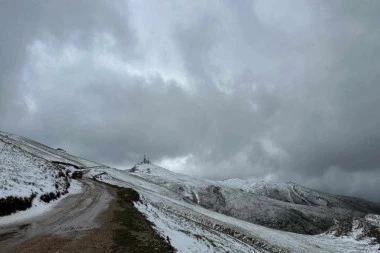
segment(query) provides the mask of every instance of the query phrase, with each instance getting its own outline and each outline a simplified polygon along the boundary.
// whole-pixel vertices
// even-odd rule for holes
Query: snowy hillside
[[[380,246],[380,208],[378,204],[356,198],[337,196],[320,192],[291,183],[283,183],[273,184],[235,179],[223,181],[214,181],[198,179],[170,171],[150,163],[139,163],[130,170],[124,171],[107,167],[69,154],[61,150],[56,150],[25,138],[0,132],[0,210],[6,215],[16,210],[28,209],[35,201],[43,201],[47,202],[64,194],[74,186],[79,187],[70,177],[72,171],[86,169],[85,180],[89,189],[82,194],[94,192],[94,202],[101,194],[108,195],[105,184],[95,184],[91,179],[122,187],[132,188],[140,194],[140,201],[135,203],[135,207],[153,223],[157,231],[180,252],[376,252]],[[12,210],[4,208],[12,205]],[[67,217],[59,217],[65,221]],[[102,201],[99,206],[105,206]],[[76,189],[79,197],[80,190]]]
[[[101,164],[77,157],[66,152],[62,150],[52,148],[37,142],[24,137],[4,132],[0,132],[0,139],[12,145],[19,147],[23,150],[32,154],[35,156],[42,158],[49,161],[58,161],[73,164],[80,166],[86,167],[97,166],[101,166]]]
[[[223,181],[215,181],[197,179],[170,171],[152,164],[141,164],[130,170],[131,175],[137,176],[155,184],[162,186],[170,191],[170,194],[175,194],[177,199],[181,199],[189,203],[196,204],[211,210],[243,220],[273,228],[294,232],[308,234],[320,234],[335,224],[334,220],[344,219],[348,217],[363,217],[368,213],[380,213],[380,206],[371,202],[355,198],[343,197],[326,194],[291,183],[275,184],[249,184],[241,180]]]
[[[7,215],[18,210],[24,210],[30,208],[34,202],[42,201],[47,203],[68,193],[71,183],[70,172],[74,171],[75,167],[61,165],[56,162],[75,162],[74,166],[81,166],[85,160],[78,159],[68,154],[61,156],[60,152],[24,138],[17,136],[0,132],[0,216]],[[93,165],[95,163],[88,162],[87,164]]]
[[[227,179],[229,180],[220,181],[221,184],[237,189],[256,194],[280,201],[309,206],[316,206],[335,207],[360,210],[365,213],[380,212],[380,205],[375,205],[369,201],[352,197],[334,195],[322,192],[295,184],[291,182],[285,183],[269,183],[262,181],[235,179]]]
[[[206,205],[214,201],[218,202],[223,197],[226,206],[236,205],[236,210],[243,210],[253,216],[267,214],[274,220],[283,220],[274,213],[269,212],[275,207],[285,209],[284,214],[288,211],[286,205],[280,206],[282,202],[229,187],[207,180],[195,179],[185,175],[174,173],[153,164],[142,164],[135,167],[130,171],[122,171],[115,169],[95,169],[91,171],[90,175],[101,181],[120,186],[135,188],[142,196],[142,202],[136,203],[136,207],[142,212],[155,224],[156,228],[165,238],[169,238],[173,246],[181,252],[372,252],[380,248],[375,239],[368,235],[358,238],[350,234],[337,237],[331,232],[317,235],[304,235],[276,230],[235,218],[244,212],[229,213],[222,209],[214,211],[215,207]],[[311,210],[311,206],[286,203],[306,212]],[[348,217],[354,213],[362,214],[361,212],[342,210],[341,216]],[[324,208],[317,211],[311,211],[315,216],[322,215],[318,212]],[[325,215],[330,218],[330,213]],[[245,196],[251,196],[251,200]],[[325,209],[331,211],[335,209]]]

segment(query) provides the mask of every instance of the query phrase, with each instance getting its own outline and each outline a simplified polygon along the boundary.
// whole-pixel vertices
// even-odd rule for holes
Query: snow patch
[[[17,222],[21,222],[28,219],[42,215],[47,212],[53,209],[56,205],[62,201],[68,196],[72,194],[78,194],[82,192],[82,185],[79,181],[75,180],[73,180],[69,189],[69,193],[56,200],[51,201],[50,203],[46,203],[42,201],[38,198],[35,198],[32,203],[32,207],[26,210],[17,212],[7,216],[0,217],[0,227],[8,225]]]

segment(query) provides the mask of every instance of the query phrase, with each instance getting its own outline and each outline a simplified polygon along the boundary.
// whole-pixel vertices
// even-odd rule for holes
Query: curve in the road
[[[113,196],[109,189],[106,185],[95,182],[87,177],[79,181],[82,183],[82,192],[78,194],[72,194],[66,197],[57,203],[52,210],[47,212],[40,216],[6,225],[0,228],[0,252],[10,252],[9,250],[19,244],[34,237],[42,235],[67,235],[73,232],[84,231],[93,229],[99,226],[97,218],[101,212],[107,208]]]

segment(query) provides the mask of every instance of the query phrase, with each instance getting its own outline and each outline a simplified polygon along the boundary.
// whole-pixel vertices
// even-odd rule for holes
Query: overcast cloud
[[[380,1],[306,1],[300,0],[180,1],[64,1],[0,0],[0,130],[25,136],[55,147],[62,147],[72,153],[121,168],[128,168],[146,154],[155,162],[173,170],[200,177],[215,179],[255,177],[278,181],[292,181],[333,193],[358,196],[380,202],[380,109]]]

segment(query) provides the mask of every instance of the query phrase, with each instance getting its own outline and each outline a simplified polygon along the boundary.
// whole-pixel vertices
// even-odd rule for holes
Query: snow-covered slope
[[[65,191],[68,183],[67,178],[62,169],[57,166],[51,164],[45,160],[38,158],[16,146],[7,143],[0,140],[0,198],[4,198],[9,196],[22,197],[29,197],[33,194],[40,194],[58,191],[62,192]]]
[[[351,237],[357,240],[361,240],[363,238],[373,238],[378,242],[380,242],[380,215],[369,214],[362,218],[355,217],[350,219],[336,221],[336,224],[327,231],[326,234],[331,234],[335,236],[340,236]]]
[[[0,132],[0,139],[9,144],[15,146],[19,147],[23,150],[32,154],[35,156],[42,158],[49,161],[56,161],[74,164],[78,166],[86,167],[99,166],[103,166],[101,164],[77,157],[63,151],[57,150],[27,138],[20,136],[4,132]]]
[[[46,195],[64,193],[71,180],[66,173],[71,163],[70,170],[81,168],[89,171],[86,176],[104,182],[124,187],[131,187],[139,192],[141,201],[134,205],[154,224],[156,229],[180,252],[378,252],[379,244],[379,205],[360,199],[330,195],[290,183],[269,184],[258,182],[237,180],[217,181],[203,180],[172,172],[153,164],[140,164],[129,171],[113,169],[48,147],[25,138],[0,132],[0,204],[9,197],[27,200],[31,198],[38,199]],[[282,230],[305,233],[320,233],[315,235],[287,232]]]
[[[270,213],[272,208],[285,209],[284,214],[289,209],[289,205],[300,210],[314,212],[314,215],[322,215],[317,211],[312,211],[310,206],[291,203],[281,206],[282,201],[275,200],[230,187],[225,186],[221,183],[205,180],[195,179],[185,175],[174,173],[153,164],[142,164],[129,171],[122,171],[115,169],[93,169],[90,175],[101,181],[124,187],[132,187],[142,195],[142,203],[136,203],[136,207],[148,217],[155,225],[158,231],[171,240],[171,244],[181,252],[372,252],[380,248],[375,239],[367,236],[358,238],[348,234],[344,236],[337,237],[332,233],[322,233],[318,235],[304,235],[272,229],[236,218],[243,213],[248,213],[253,217],[265,214],[274,220],[282,220],[278,213]],[[230,213],[222,209],[214,211],[215,207],[211,206],[210,199],[220,204],[224,198],[225,206],[235,205],[242,213]],[[348,217],[355,212],[341,209],[344,217]],[[329,207],[323,207],[329,212]],[[327,212],[325,216],[331,216]],[[250,196],[251,200],[246,196]]]
[[[351,197],[334,195],[322,192],[299,185],[291,182],[283,183],[269,183],[262,181],[257,181],[253,179],[248,180],[236,179],[229,179],[219,182],[222,184],[236,189],[240,189],[247,192],[253,193],[273,199],[286,202],[303,205],[314,206],[337,207],[342,208],[359,210],[365,213],[376,212],[380,212],[380,205],[375,205],[369,201],[357,198]]]
[[[68,193],[70,187],[71,181],[69,174],[69,170],[73,171],[75,168],[71,166],[58,164],[62,162],[69,164],[69,163],[78,168],[85,165],[94,165],[96,164],[50,148],[38,143],[25,138],[10,134],[0,132],[0,216],[11,214],[19,210],[24,210],[30,208],[34,202],[42,201],[47,203]]]
[[[371,202],[359,199],[326,194],[291,183],[275,184],[258,183],[250,184],[241,180],[223,181],[219,182],[215,181],[197,179],[170,171],[152,164],[141,164],[130,170],[131,174],[168,189],[172,194],[176,194],[177,198],[199,205],[214,211],[247,221],[269,227],[297,233],[314,234],[322,233],[335,224],[333,220],[340,220],[349,217],[363,217],[368,213],[380,213],[380,206]]]

